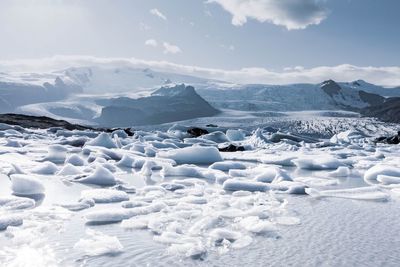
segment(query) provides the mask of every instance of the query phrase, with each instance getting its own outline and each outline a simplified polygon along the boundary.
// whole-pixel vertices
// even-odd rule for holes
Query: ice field
[[[372,140],[379,135],[389,135],[397,133],[396,125],[379,122],[366,118],[313,116],[305,112],[283,117],[263,117],[252,114],[225,112],[216,117],[199,119],[149,128],[134,129],[134,136],[128,136],[123,130],[107,133],[88,131],[69,131],[59,128],[36,130],[1,124],[0,130],[0,262],[5,266],[139,266],[239,266],[243,265],[262,266],[373,266],[378,265],[397,266],[400,262],[399,230],[400,162],[398,145],[376,144]],[[208,130],[209,134],[194,137],[187,132],[190,127],[182,125],[194,125]],[[245,151],[227,152],[218,151],[231,143]],[[203,126],[210,120],[219,127]]]

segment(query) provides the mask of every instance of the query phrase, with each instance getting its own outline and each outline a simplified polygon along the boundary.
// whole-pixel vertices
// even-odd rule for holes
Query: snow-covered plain
[[[302,112],[281,117],[259,117],[251,113],[227,111],[218,116],[187,121],[174,125],[170,124],[135,129],[135,135],[131,138],[119,131],[112,134],[78,131],[25,129],[3,124],[0,130],[0,262],[6,266],[209,266],[241,265],[306,266],[398,266],[400,262],[399,230],[400,152],[398,145],[374,144],[371,139],[378,135],[389,135],[397,132],[397,125],[378,122],[372,119],[348,117],[330,117],[317,112]],[[185,131],[189,128],[184,125],[204,126],[210,134],[194,138]],[[219,152],[218,148],[226,147],[230,143],[246,148],[241,152]],[[83,137],[87,140],[84,147],[65,145]],[[206,127],[209,123],[216,124],[220,127]]]

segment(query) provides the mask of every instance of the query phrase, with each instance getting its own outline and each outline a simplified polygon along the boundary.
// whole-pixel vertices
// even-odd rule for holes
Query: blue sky
[[[271,71],[281,71],[300,66],[298,69],[347,64],[363,67],[379,67],[398,66],[400,61],[400,17],[397,13],[400,9],[400,1],[395,0],[200,0],[0,0],[0,60],[12,60],[26,58],[40,58],[58,55],[86,55],[105,58],[137,58],[153,61],[166,61],[179,64],[231,70],[254,67],[267,69]]]

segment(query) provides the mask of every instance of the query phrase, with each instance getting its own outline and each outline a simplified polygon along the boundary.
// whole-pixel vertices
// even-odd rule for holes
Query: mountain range
[[[398,108],[399,100],[391,97],[400,97],[400,88],[386,88],[359,80],[351,82],[338,82],[331,80],[324,81],[318,84],[299,84],[277,85],[253,84],[238,84],[173,73],[160,72],[149,69],[138,69],[122,66],[118,68],[113,67],[96,66],[92,67],[69,68],[64,70],[47,73],[0,73],[0,112],[14,112],[32,115],[42,115],[87,124],[105,124],[114,126],[151,124],[155,124],[198,117],[215,115],[217,111],[226,109],[255,112],[270,111],[339,110],[356,111],[368,116],[374,116],[389,121],[398,121],[392,110]]]

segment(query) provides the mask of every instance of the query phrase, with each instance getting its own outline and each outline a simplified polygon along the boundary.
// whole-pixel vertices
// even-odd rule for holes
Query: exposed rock
[[[18,114],[0,114],[0,123],[3,123],[11,125],[18,125],[25,128],[36,128],[45,129],[53,127],[60,127],[69,130],[88,130],[86,129],[94,130],[92,127],[84,126],[70,123],[64,120],[58,120],[43,116],[34,116]]]
[[[153,92],[151,96],[134,99],[126,97],[122,97],[111,100],[109,104],[102,109],[101,115],[98,120],[99,123],[108,126],[120,126],[147,125],[158,124],[176,121],[216,115],[220,112],[211,106],[208,102],[198,95],[192,86],[186,86],[182,84],[174,87],[163,87],[158,90]]]
[[[400,121],[400,97],[394,97],[390,98],[387,98],[386,101],[380,104],[365,108],[361,112],[364,116],[375,117],[383,121],[388,122],[392,122],[399,123]]]
[[[388,137],[379,137],[373,141],[377,142],[375,143],[380,143],[395,144],[399,144],[400,142],[400,131],[398,131],[397,135],[392,136]]]
[[[208,134],[210,133],[205,129],[199,128],[197,127],[193,127],[195,128],[191,128],[187,130],[187,134],[188,133],[194,137],[197,137]]]
[[[341,92],[341,87],[335,81],[331,80],[326,80],[328,81],[324,81],[321,85],[321,89],[327,94],[332,97],[333,96],[339,94],[340,90]]]
[[[226,147],[220,148],[218,148],[220,152],[230,152],[245,151],[245,148],[242,146],[238,146],[231,144]]]

